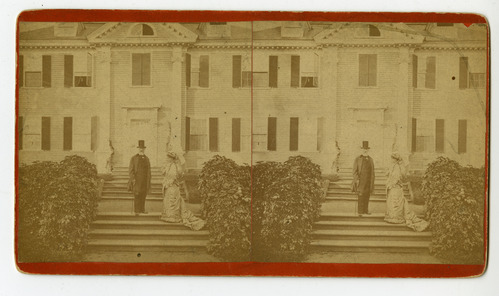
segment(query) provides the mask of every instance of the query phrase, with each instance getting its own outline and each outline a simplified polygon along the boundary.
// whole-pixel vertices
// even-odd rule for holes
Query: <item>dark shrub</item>
[[[440,157],[430,164],[425,174],[422,186],[422,192],[426,200],[427,212],[427,218],[430,223],[433,236],[430,251],[436,256],[453,263],[482,264],[484,259],[484,208],[485,186],[485,170],[468,167],[462,167],[458,163],[447,158]]]
[[[204,164],[203,168],[199,177],[199,190],[201,195],[203,206],[203,215],[206,219],[208,227],[210,231],[210,237],[208,245],[208,251],[215,256],[223,260],[230,261],[247,261],[250,259],[251,245],[251,225],[250,166],[238,166],[234,161],[217,155]]]
[[[323,192],[321,174],[319,166],[311,162],[307,157],[296,156],[283,163],[269,162],[258,163],[254,168],[253,175],[253,259],[259,261],[299,261],[306,253],[310,243],[313,223],[320,215],[320,209],[323,198]]]
[[[31,165],[23,165],[19,167],[18,226],[18,251],[19,261],[26,262],[65,261],[78,258],[82,253],[86,244],[89,226],[95,215],[98,199],[98,184],[97,172],[94,165],[89,163],[85,158],[78,156],[69,156],[59,163],[53,162],[36,162]]]

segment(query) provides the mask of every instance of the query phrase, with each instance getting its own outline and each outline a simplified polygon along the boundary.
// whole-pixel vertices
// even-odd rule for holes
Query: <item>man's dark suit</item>
[[[134,209],[135,213],[145,213],[145,198],[151,187],[151,173],[150,162],[147,156],[139,154],[136,154],[131,158],[129,166],[129,175],[128,190],[133,192],[134,196]]]
[[[368,206],[370,195],[374,189],[374,179],[375,181],[374,164],[372,158],[369,156],[365,156],[361,155],[355,159],[353,167],[353,174],[352,191],[358,193],[358,214],[368,214]]]

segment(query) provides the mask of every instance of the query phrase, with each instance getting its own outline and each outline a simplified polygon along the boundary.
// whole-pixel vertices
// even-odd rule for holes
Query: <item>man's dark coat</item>
[[[352,188],[352,192],[358,192],[358,188],[364,186],[360,186],[366,181],[364,180],[360,180],[360,174],[362,170],[363,156],[361,155],[356,158],[354,162],[353,169],[353,177]],[[374,189],[374,182],[375,178],[374,167],[373,159],[369,156],[367,156],[370,162],[372,170],[371,171],[370,189],[370,193],[372,193]]]
[[[137,180],[140,178],[137,178],[139,157],[140,157],[138,153],[131,158],[129,166],[129,175],[128,190],[133,192],[135,196],[136,195],[139,194],[141,190],[146,189],[147,190],[143,193],[147,193],[150,191],[151,185],[151,171],[150,162],[148,157],[144,155],[146,162],[147,168],[146,172],[147,170],[146,184],[141,184],[137,184]],[[147,186],[144,189],[143,185]]]

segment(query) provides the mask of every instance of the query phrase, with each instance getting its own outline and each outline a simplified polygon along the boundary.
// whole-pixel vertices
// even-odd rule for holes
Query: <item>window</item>
[[[294,117],[290,118],[290,151],[296,151],[298,150],[299,130],[299,118],[297,117]]]
[[[209,118],[209,145],[210,151],[214,152],[218,151],[218,118]]]
[[[146,24],[139,24],[132,28],[131,35],[136,36],[153,36],[154,34],[152,27]]]
[[[359,54],[359,86],[377,86],[377,54]]]
[[[232,152],[240,152],[241,150],[241,118],[232,118]]]
[[[207,150],[207,138],[206,119],[192,119],[188,117],[186,119],[186,150],[191,151],[203,151]]]
[[[445,134],[444,125],[444,120],[442,119],[436,119],[435,126],[435,151],[439,153],[443,153],[444,151],[444,138]]]
[[[73,118],[71,117],[64,117],[63,130],[63,150],[72,150],[73,127]]]
[[[267,138],[268,126],[268,118],[254,118],[253,123],[253,128],[252,133],[253,131],[252,140],[252,150],[255,151],[267,151],[268,147],[267,144],[268,136]]]
[[[417,88],[418,80],[418,56],[413,54],[412,57],[412,84],[413,88]]]
[[[82,53],[74,56],[74,87],[91,87],[92,85],[93,56],[89,53]]]
[[[26,70],[23,65],[23,70],[25,70],[25,74],[24,81],[26,87],[51,87],[51,56],[47,55],[43,55],[41,61],[41,65],[40,62],[39,57],[31,57],[26,65]]]
[[[380,36],[380,32],[378,28],[376,26],[370,25],[369,26],[369,36],[372,37],[376,37]]]
[[[18,87],[23,87],[24,85],[24,57],[23,55],[19,55],[18,60]]]
[[[41,140],[41,149],[44,150],[50,150],[51,142],[51,126],[50,121],[51,121],[50,117],[42,117],[42,121]]]
[[[91,116],[91,140],[90,147],[91,151],[96,151],[97,149],[98,131],[98,118],[97,116],[93,116],[92,118]]]
[[[249,59],[245,59],[244,62],[241,55],[237,55],[233,56],[233,83],[232,81],[233,88],[246,87],[250,87],[252,86],[257,88],[266,87],[271,87],[276,88],[278,85],[278,56],[268,56],[262,53],[254,53],[252,68],[249,63]],[[251,84],[253,79],[253,85]]]
[[[186,54],[186,85],[189,87],[193,86],[196,87],[201,87],[205,88],[209,87],[209,55],[196,55]]]
[[[147,86],[151,85],[151,78],[150,80],[151,72],[151,62],[149,53],[133,53],[132,56],[132,86]]]
[[[418,120],[414,117],[412,120],[412,152],[426,152],[433,151],[434,143],[433,144],[434,138],[434,128],[433,121],[427,120]]]
[[[277,118],[275,117],[269,117],[268,120],[267,142],[267,150],[272,151],[276,151],[276,144],[277,124]]]
[[[470,88],[485,88],[486,86],[486,84],[485,73],[469,73],[469,84]]]
[[[295,55],[291,56],[291,87],[313,88],[318,87],[318,61],[319,63],[318,55],[314,53],[307,53],[300,56]]]
[[[458,125],[458,152],[459,154],[466,153],[467,151],[467,120],[459,120]]]
[[[426,60],[426,65],[425,84],[425,88],[434,89],[436,88],[436,58],[434,57],[427,57]]]
[[[18,116],[18,150],[22,150],[23,148],[23,133],[24,123],[24,119],[21,115],[19,118]]]

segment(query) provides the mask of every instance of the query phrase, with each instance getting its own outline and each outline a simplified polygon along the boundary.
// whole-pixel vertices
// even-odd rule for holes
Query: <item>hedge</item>
[[[203,168],[199,176],[199,189],[201,196],[203,208],[203,216],[205,217],[210,234],[209,240],[207,248],[209,253],[225,261],[246,261],[250,260],[251,246],[251,202],[250,189],[251,183],[249,166],[239,166],[232,160],[218,155],[213,158],[204,164]]]
[[[320,167],[312,162],[307,158],[300,156],[290,157],[285,163],[269,162],[257,163],[253,171],[253,259],[257,261],[276,261],[280,262],[301,260],[307,253],[310,243],[313,223],[320,215],[320,209],[324,196],[323,191]]]
[[[430,252],[441,259],[454,263],[477,264],[483,263],[484,257],[484,210],[485,188],[485,170],[481,168],[463,167],[449,158],[440,157],[429,165],[425,173],[422,185],[422,192],[425,199],[427,210],[427,218],[430,223],[433,236]]]
[[[98,199],[98,180],[95,165],[89,163],[85,158],[74,155],[66,157],[62,162],[36,162],[30,165],[21,165],[19,169],[18,222],[18,259],[22,262],[38,262],[75,260],[83,253],[87,240],[87,235],[90,224],[95,217]]]

